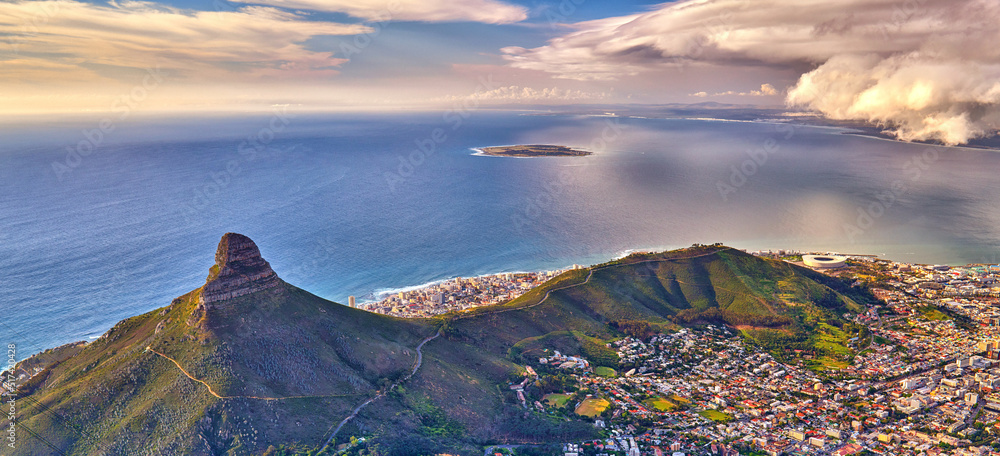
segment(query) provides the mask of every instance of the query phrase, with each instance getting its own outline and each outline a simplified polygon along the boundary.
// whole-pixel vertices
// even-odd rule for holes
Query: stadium
[[[803,255],[803,262],[807,267],[822,269],[829,269],[845,267],[847,258],[843,256],[833,255]]]

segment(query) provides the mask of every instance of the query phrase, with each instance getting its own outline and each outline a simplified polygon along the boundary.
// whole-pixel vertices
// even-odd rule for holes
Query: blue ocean
[[[484,111],[383,114],[304,114],[277,108],[272,112],[241,116],[147,117],[102,124],[100,118],[49,118],[5,119],[0,153],[0,342],[19,344],[19,357],[64,343],[95,338],[121,319],[160,307],[204,283],[218,240],[224,232],[240,232],[255,240],[279,277],[323,297],[345,303],[349,295],[371,300],[377,293],[454,277],[510,271],[542,270],[604,261],[634,249],[665,249],[718,241],[743,249],[796,249],[879,255],[899,261],[930,263],[998,263],[1000,257],[1000,152],[909,144],[861,136],[844,129],[775,123],[557,115]],[[563,144],[595,152],[587,157],[512,158],[475,155],[473,149],[484,145]]]

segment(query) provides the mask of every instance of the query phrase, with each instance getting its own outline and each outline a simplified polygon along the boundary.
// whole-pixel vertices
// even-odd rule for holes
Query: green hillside
[[[45,440],[22,438],[16,454],[145,454],[137,449],[149,449],[146,454],[218,454],[221,450],[264,448],[270,442],[321,442],[335,417],[348,415],[353,407],[395,377],[400,376],[414,363],[413,347],[432,332],[432,328],[352,309],[319,298],[286,284],[278,292],[238,298],[236,304],[249,310],[220,329],[204,330],[187,325],[198,293],[187,294],[166,308],[125,320],[76,355],[50,368],[44,385],[21,401],[22,428],[43,431]],[[225,399],[214,397],[207,386],[187,378],[168,357]]]
[[[814,349],[823,328],[843,326],[842,313],[861,310],[855,299],[871,299],[864,290],[853,288],[837,279],[780,261],[762,259],[726,247],[701,247],[662,253],[637,255],[589,269],[570,271],[503,306],[480,309],[452,317],[447,326],[447,334],[456,340],[471,341],[498,354],[523,340],[565,330],[572,330],[601,339],[615,338],[622,334],[614,328],[618,322],[641,321],[664,327],[707,323],[726,324],[740,329],[747,336],[769,349]]]
[[[547,349],[586,357],[595,365],[616,368],[617,356],[603,344],[630,331],[659,331],[687,324],[724,323],[739,328],[748,338],[780,354],[798,348],[836,357],[837,341],[851,331],[838,315],[858,308],[854,300],[868,299],[864,292],[836,280],[786,263],[760,259],[719,245],[634,256],[588,269],[569,271],[508,304],[425,320],[406,320],[369,313],[329,302],[279,280],[248,238],[226,234],[206,285],[173,301],[169,306],[123,321],[91,344],[68,346],[32,359],[31,366],[42,371],[21,388],[18,447],[13,454],[36,455],[153,454],[237,455],[286,454],[281,448],[319,449],[338,430],[332,446],[351,442],[351,437],[365,437],[347,452],[390,455],[481,454],[483,444],[566,441],[597,436],[592,425],[525,411],[506,385],[523,378],[525,367]]]

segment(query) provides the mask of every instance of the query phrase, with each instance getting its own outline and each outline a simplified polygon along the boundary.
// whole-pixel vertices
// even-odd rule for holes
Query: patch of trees
[[[843,295],[847,296],[857,303],[868,306],[876,305],[882,302],[872,293],[869,286],[862,283],[856,285],[856,281],[852,278],[831,276],[809,270],[806,274],[809,278],[828,287],[833,290]]]
[[[568,421],[560,419],[555,419],[525,410],[516,406],[507,406],[494,420],[497,438],[502,441],[511,442],[531,442],[546,443],[556,441],[571,441],[590,440],[598,437],[599,433],[591,423],[579,421]]]
[[[779,351],[796,350],[811,351],[813,348],[804,334],[788,334],[780,331],[768,330],[748,330],[746,333],[755,344],[768,351],[781,350]]]
[[[571,391],[576,389],[576,381],[570,376],[563,373],[557,373],[553,375],[545,375],[539,378],[539,379],[535,384],[543,396],[550,393],[559,393],[567,391]]]
[[[948,316],[954,321],[955,325],[968,331],[975,332],[979,329],[976,323],[968,316],[940,306],[939,310]]]
[[[590,340],[581,340],[581,348],[585,357],[595,366],[616,367],[620,360],[617,352],[603,345]]]
[[[26,396],[30,395],[41,386],[51,373],[51,369],[47,367],[32,377],[22,384],[17,386],[17,396]]]
[[[814,299],[814,303],[822,308],[831,309],[837,309],[844,306],[845,304],[841,298],[839,297],[837,293],[831,290],[827,290],[818,298]]]
[[[550,444],[548,445],[528,446],[518,447],[513,454],[516,456],[560,456],[563,454],[561,445],[557,444]]]
[[[449,418],[443,409],[434,405],[428,400],[424,398],[409,397],[407,402],[411,410],[416,414],[419,419],[419,426],[416,431],[421,435],[431,437],[445,437],[454,438],[461,437],[465,432],[464,426],[459,422]]]
[[[319,448],[296,445],[287,446],[282,444],[278,447],[271,445],[261,454],[264,456],[311,456],[320,454],[319,452]]]
[[[372,455],[413,456],[429,456],[438,454],[446,449],[429,438],[423,436],[408,434],[403,434],[396,436],[380,438],[377,444],[371,445],[368,449],[368,454]]]
[[[677,313],[673,318],[677,323],[685,325],[706,322],[704,323],[726,324],[733,326],[749,326],[775,328],[790,325],[795,322],[791,317],[779,315],[772,315],[750,314],[741,312],[737,312],[713,307],[700,311],[696,309],[686,309]]]
[[[657,334],[659,331],[647,322],[639,320],[617,320],[609,323],[610,327],[629,336],[642,340],[647,340]]]

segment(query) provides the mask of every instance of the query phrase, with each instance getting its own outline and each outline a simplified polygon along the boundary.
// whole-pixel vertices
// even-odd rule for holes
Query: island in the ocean
[[[495,146],[478,149],[482,154],[492,156],[521,157],[539,157],[562,156],[582,156],[591,155],[592,152],[570,148],[570,147],[554,145],[515,145],[511,146]]]

